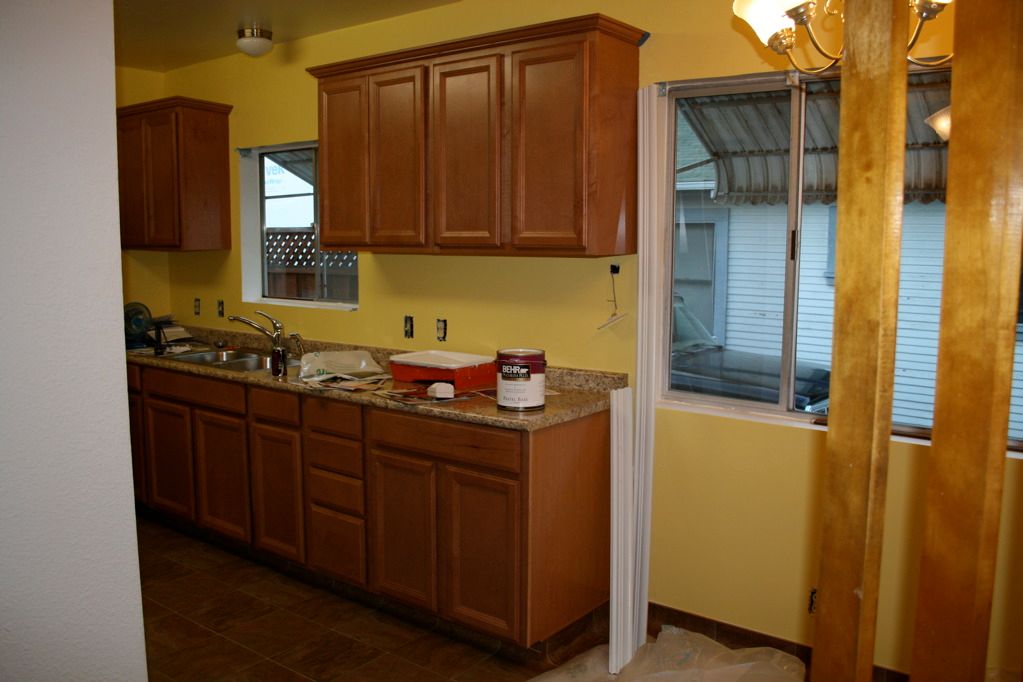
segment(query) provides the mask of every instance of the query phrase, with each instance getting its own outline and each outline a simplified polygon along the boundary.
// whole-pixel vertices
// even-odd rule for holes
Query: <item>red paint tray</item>
[[[394,380],[400,382],[444,382],[453,384],[456,390],[492,388],[496,385],[496,366],[493,357],[463,353],[433,350],[401,354],[390,357],[390,372]]]

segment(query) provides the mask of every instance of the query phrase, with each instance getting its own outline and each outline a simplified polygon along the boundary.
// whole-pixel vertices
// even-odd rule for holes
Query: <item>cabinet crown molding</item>
[[[131,105],[118,107],[116,111],[118,116],[139,114],[162,110],[176,106],[180,106],[206,110],[214,112],[227,114],[232,111],[234,106],[205,100],[179,96],[173,96]]]

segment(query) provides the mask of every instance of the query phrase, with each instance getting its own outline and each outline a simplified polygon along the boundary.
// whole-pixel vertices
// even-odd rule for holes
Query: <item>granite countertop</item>
[[[173,356],[158,357],[127,353],[128,363],[269,388],[359,404],[508,429],[534,431],[609,409],[609,390],[627,385],[627,377],[623,374],[548,367],[547,382],[548,392],[543,409],[523,412],[499,409],[495,398],[473,393],[466,399],[430,404],[404,404],[370,392],[352,392],[334,389],[320,389],[312,387],[297,378],[298,367],[291,367],[286,382],[271,376],[268,370],[244,372],[225,370],[211,366],[173,360]],[[410,387],[415,385],[388,382],[381,386],[385,389]]]

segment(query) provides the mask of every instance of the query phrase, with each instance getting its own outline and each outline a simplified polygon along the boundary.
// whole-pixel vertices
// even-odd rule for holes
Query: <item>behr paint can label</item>
[[[543,350],[531,349],[506,349],[497,351],[497,404],[499,408],[511,410],[531,410],[544,408],[546,355]]]

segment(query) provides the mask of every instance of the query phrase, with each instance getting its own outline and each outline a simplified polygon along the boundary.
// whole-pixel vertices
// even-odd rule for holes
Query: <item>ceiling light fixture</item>
[[[843,48],[834,53],[826,49],[819,42],[811,23],[816,13],[818,2],[801,0],[733,0],[733,14],[750,25],[761,42],[778,54],[787,56],[794,68],[803,73],[816,74],[831,68],[841,61],[843,54]],[[920,37],[924,23],[936,17],[952,0],[908,0],[917,17],[917,24],[907,46],[907,61],[922,66],[937,66],[948,62],[953,55],[926,60],[913,57],[910,53]],[[792,54],[795,45],[797,25],[804,27],[813,46],[829,63],[819,67],[804,67],[797,63]],[[833,8],[833,0],[823,0],[823,10],[826,15],[842,17],[842,12]]]
[[[951,123],[951,107],[947,106],[937,111],[926,118],[925,121],[943,141],[948,141],[950,137]]]
[[[239,50],[248,55],[254,57],[261,56],[271,51],[273,47],[272,38],[273,33],[254,24],[250,27],[242,28],[238,29],[237,34],[238,38],[236,44]]]

